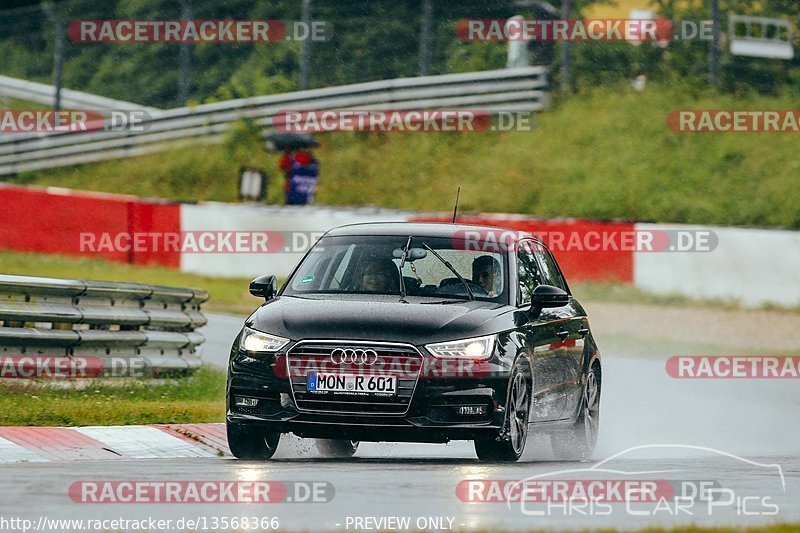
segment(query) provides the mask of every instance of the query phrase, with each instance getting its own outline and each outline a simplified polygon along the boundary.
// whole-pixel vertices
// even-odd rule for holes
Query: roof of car
[[[539,239],[532,234],[517,230],[493,226],[445,223],[408,222],[376,222],[374,223],[361,223],[344,225],[334,228],[327,232],[324,236],[409,236],[407,235],[450,238],[457,237],[464,237],[464,231],[480,231],[480,237],[489,237],[488,232],[492,232],[490,238],[498,239],[502,236],[504,242],[515,242],[523,238]]]

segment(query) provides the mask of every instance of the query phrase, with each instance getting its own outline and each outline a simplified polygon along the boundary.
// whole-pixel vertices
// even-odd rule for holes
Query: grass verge
[[[63,426],[222,422],[225,414],[225,371],[203,367],[188,378],[157,384],[147,381],[129,381],[123,384],[110,384],[97,380],[85,384],[81,387],[56,387],[41,381],[18,380],[0,387],[0,426]]]
[[[627,86],[599,88],[586,95],[562,101],[539,117],[534,131],[428,134],[343,133],[320,135],[321,182],[317,198],[321,205],[371,205],[420,210],[450,210],[457,185],[462,186],[462,211],[525,213],[549,217],[615,218],[705,224],[800,228],[800,191],[795,182],[799,165],[795,135],[743,133],[677,133],[668,128],[667,117],[671,111],[686,109],[792,109],[796,104],[789,95],[734,97],[679,84],[666,87],[651,84],[640,93]],[[191,200],[236,201],[239,166],[265,168],[271,176],[267,201],[281,203],[282,178],[277,171],[277,155],[264,153],[258,129],[241,123],[228,132],[226,142],[215,146],[192,146],[126,160],[122,166],[116,161],[20,174],[16,182]]]
[[[740,309],[744,308],[739,301],[730,299],[695,299],[681,294],[656,294],[644,291],[631,285],[617,282],[581,282],[570,284],[570,288],[575,297],[582,302],[624,303],[682,307],[707,308],[730,310]],[[766,304],[754,309],[791,313],[800,313],[800,307],[791,307],[772,304]]]
[[[6,97],[0,97],[0,105],[2,105],[3,109],[10,110],[45,110],[52,109],[52,106],[14,98]]]

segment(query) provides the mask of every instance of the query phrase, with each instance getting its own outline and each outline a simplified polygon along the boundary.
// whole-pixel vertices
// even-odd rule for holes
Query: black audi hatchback
[[[480,460],[517,461],[523,452],[530,431],[548,435],[556,458],[583,459],[592,453],[597,438],[602,371],[600,357],[584,310],[572,294],[554,257],[538,238],[527,234],[486,227],[451,224],[409,223],[373,223],[343,226],[327,232],[304,257],[278,292],[274,275],[258,277],[250,284],[250,293],[266,300],[247,320],[231,349],[227,387],[227,435],[231,452],[240,459],[267,459],[273,456],[282,433],[317,439],[317,446],[324,456],[351,457],[361,441],[443,442],[472,439]]]

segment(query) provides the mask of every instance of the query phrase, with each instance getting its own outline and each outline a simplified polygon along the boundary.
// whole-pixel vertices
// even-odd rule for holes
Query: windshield
[[[340,237],[323,237],[308,254],[288,282],[283,294],[290,295],[329,294],[369,294],[400,295],[400,264],[409,236],[344,236]],[[469,250],[457,239],[413,236],[413,242],[402,269],[403,280],[407,296],[453,299],[470,299],[470,291],[475,299],[507,303],[507,261],[504,254]],[[427,250],[425,244],[434,250],[462,277],[464,282],[441,260]]]

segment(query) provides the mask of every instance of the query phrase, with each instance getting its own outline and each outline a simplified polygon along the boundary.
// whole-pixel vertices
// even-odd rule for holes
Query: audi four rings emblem
[[[347,363],[367,365],[372,365],[376,363],[379,357],[376,351],[371,349],[352,349],[336,348],[331,352],[330,359],[335,364],[342,364]]]

